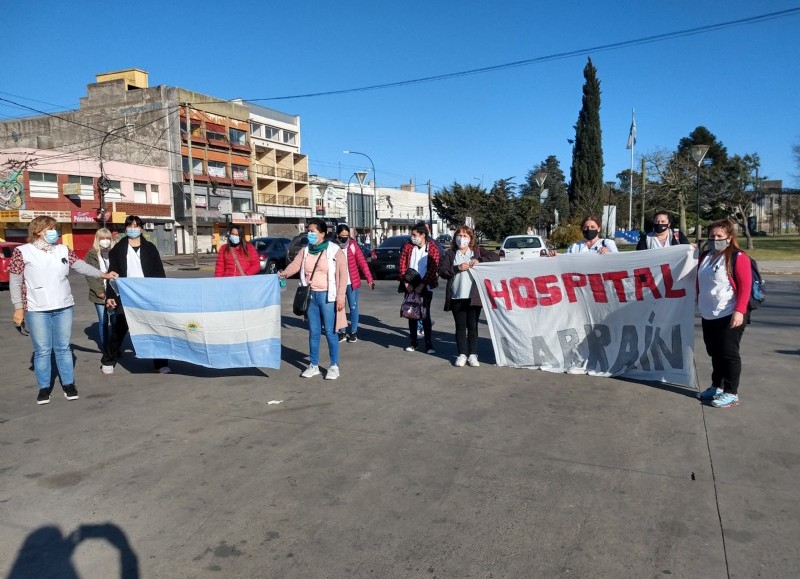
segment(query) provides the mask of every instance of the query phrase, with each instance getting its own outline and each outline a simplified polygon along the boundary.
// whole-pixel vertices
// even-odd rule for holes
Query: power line
[[[253,102],[287,100],[302,98],[339,95],[385,89],[437,81],[525,66],[602,52],[659,42],[702,34],[734,27],[758,23],[788,17],[800,13],[800,6],[784,10],[708,25],[617,42],[563,52],[490,66],[406,80],[354,88],[271,97],[248,99],[240,99],[245,102]],[[207,104],[198,102],[196,104]]]

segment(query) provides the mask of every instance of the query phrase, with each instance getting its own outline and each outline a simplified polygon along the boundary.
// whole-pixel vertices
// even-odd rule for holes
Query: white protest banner
[[[696,261],[691,246],[684,245],[657,250],[604,254],[570,254],[524,261],[483,263],[470,270],[478,288],[489,327],[497,364],[501,366],[536,368],[552,372],[585,373],[598,376],[621,376],[642,381],[658,381],[696,387],[694,364],[694,329]]]

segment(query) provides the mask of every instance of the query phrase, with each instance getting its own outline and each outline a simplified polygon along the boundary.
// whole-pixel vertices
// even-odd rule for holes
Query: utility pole
[[[190,111],[189,103],[185,103],[187,138],[187,145],[189,170],[191,214],[192,230],[193,258],[193,265],[195,269],[199,269],[198,247],[197,228],[197,218],[195,202],[194,180],[193,175],[192,138],[192,133]]]
[[[641,224],[640,231],[644,232],[645,226],[645,202],[646,180],[646,160],[643,156],[641,163],[641,172],[642,182],[641,187],[642,203],[642,207]]]
[[[433,235],[433,229],[432,206],[432,191],[431,180],[429,179],[427,183],[428,191],[428,198],[429,220],[429,224],[430,234]]]

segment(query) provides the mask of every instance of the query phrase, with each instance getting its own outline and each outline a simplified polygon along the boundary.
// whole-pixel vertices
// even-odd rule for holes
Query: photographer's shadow
[[[136,579],[140,577],[138,557],[131,547],[126,535],[120,527],[111,523],[102,524],[83,524],[65,537],[57,526],[43,526],[30,533],[23,543],[6,579],[51,578],[56,579],[79,579],[80,577],[72,561],[72,557],[76,549],[85,540],[102,539],[119,551],[119,579]],[[116,577],[112,570],[108,570],[107,577]]]

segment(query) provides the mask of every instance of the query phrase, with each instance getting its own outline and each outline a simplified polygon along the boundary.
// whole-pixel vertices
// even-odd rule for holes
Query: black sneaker
[[[52,386],[47,388],[40,388],[37,397],[37,405],[41,405],[50,403],[50,398],[52,390]]]
[[[64,393],[67,400],[75,400],[79,398],[78,392],[74,384],[70,384],[63,387]]]
[[[350,343],[354,343],[358,341],[356,333],[352,333],[354,334],[348,334],[347,337],[347,342]]]
[[[338,340],[340,343],[345,342],[348,338],[346,333],[342,332],[341,331],[338,335]]]

